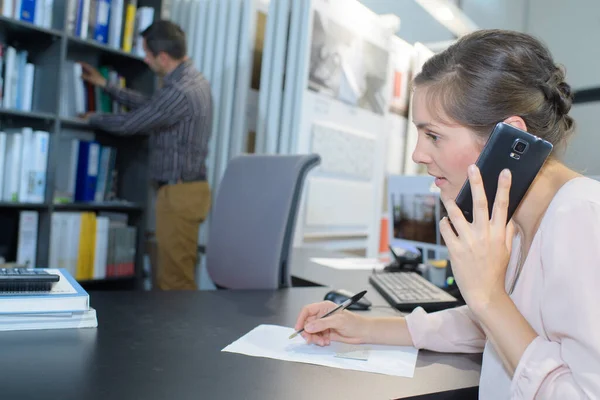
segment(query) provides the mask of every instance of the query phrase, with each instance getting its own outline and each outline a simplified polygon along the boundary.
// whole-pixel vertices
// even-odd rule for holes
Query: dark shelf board
[[[0,16],[0,30],[8,43],[9,44],[13,44],[17,42],[25,47],[36,46],[45,47],[51,43],[61,38],[63,34],[61,31],[53,29],[49,29],[38,26],[31,23],[3,16]]]
[[[13,209],[35,210],[39,210],[46,209],[49,207],[49,203],[32,203],[12,202],[0,202],[0,209],[4,208]]]
[[[129,291],[138,289],[138,278],[135,276],[126,276],[124,277],[116,277],[100,279],[84,280],[79,280],[78,282],[86,291],[91,292],[91,302],[93,308],[93,291],[104,291],[102,290],[115,291],[124,290]]]
[[[94,129],[88,122],[80,118],[74,117],[61,117],[60,120],[63,127],[71,128],[86,129]]]
[[[600,87],[596,87],[592,88],[581,89],[576,91],[575,90],[573,104],[579,104],[591,102],[596,102],[600,101]]]
[[[111,63],[112,64],[120,64],[124,62],[129,64],[133,61],[141,66],[145,66],[144,58],[140,57],[135,54],[116,49],[93,40],[83,39],[70,35],[68,37],[68,44],[70,49],[81,51],[90,51],[88,50],[100,51],[102,61]]]
[[[55,210],[84,211],[111,211],[134,212],[139,212],[143,210],[143,208],[141,205],[134,203],[109,203],[111,202],[103,203],[85,203],[81,203],[53,204]]]
[[[110,282],[129,281],[137,278],[135,277],[137,276],[119,276],[117,277],[110,277],[98,279],[82,280],[78,280],[78,283],[83,284],[100,284]]]
[[[13,118],[23,120],[35,120],[44,122],[48,123],[52,123],[55,119],[55,115],[51,113],[35,111],[23,111],[14,109],[10,109],[0,108],[0,115],[3,119],[7,119]]]
[[[104,138],[102,144],[106,145],[117,146],[116,142],[121,143],[138,140],[142,135],[129,135],[121,136],[104,130],[98,127],[90,125],[87,121],[76,117],[60,117],[61,125],[61,129],[70,129],[90,131],[95,133],[97,138],[100,137]],[[111,143],[107,143],[107,141],[114,141]]]

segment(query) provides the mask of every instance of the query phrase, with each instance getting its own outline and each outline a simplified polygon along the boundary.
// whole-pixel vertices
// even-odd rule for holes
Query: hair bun
[[[560,116],[567,114],[570,111],[572,104],[573,97],[570,86],[565,82],[561,82],[552,89],[552,95],[550,99],[554,104]]]
[[[559,106],[559,110],[562,114],[566,114],[570,111],[573,101],[574,96],[571,89],[570,85],[563,81],[558,84],[557,89],[558,95],[556,100]]]
[[[574,97],[570,85],[564,81],[564,72],[558,68],[548,81],[542,84],[541,88],[547,100],[553,104],[559,115],[565,115],[570,111]]]

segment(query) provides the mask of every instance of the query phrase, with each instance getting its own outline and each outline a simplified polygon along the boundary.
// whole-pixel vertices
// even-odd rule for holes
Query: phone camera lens
[[[527,143],[520,141],[518,141],[514,144],[513,149],[514,151],[519,154],[523,154],[527,147]]]

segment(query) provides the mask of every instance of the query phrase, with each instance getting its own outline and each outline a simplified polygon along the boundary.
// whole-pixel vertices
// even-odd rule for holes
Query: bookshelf
[[[35,66],[31,104],[31,110],[7,109],[0,100],[0,131],[26,127],[49,132],[49,142],[44,201],[36,203],[0,201],[0,218],[10,222],[11,228],[0,235],[0,247],[15,246],[15,238],[10,238],[8,244],[1,243],[14,234],[14,224],[18,224],[21,211],[33,210],[38,213],[36,252],[36,266],[45,267],[49,265],[52,218],[54,212],[113,212],[127,215],[128,226],[136,227],[134,270],[134,276],[79,280],[84,287],[92,289],[141,289],[143,285],[143,260],[149,199],[148,140],[144,135],[117,136],[93,129],[88,123],[74,116],[65,116],[61,109],[61,102],[69,93],[62,83],[62,77],[70,62],[85,61],[96,67],[109,66],[125,78],[128,87],[150,95],[155,89],[158,81],[139,55],[114,48],[91,39],[81,39],[68,32],[67,1],[53,0],[51,28],[0,15],[0,44],[13,47],[18,51],[27,51],[27,60]],[[118,172],[116,191],[119,201],[96,202],[78,202],[59,204],[54,202],[58,165],[67,161],[57,155],[61,141],[72,139],[93,141],[116,149],[115,168]],[[154,20],[161,18],[163,7],[163,0],[136,0],[137,7],[154,7]]]

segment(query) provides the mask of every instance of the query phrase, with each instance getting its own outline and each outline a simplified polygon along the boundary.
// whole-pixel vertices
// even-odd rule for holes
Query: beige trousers
[[[210,208],[211,198],[209,184],[205,182],[188,182],[162,186],[158,191],[156,201],[156,234],[158,250],[157,286],[161,290],[196,290],[197,286],[195,278],[199,226],[205,220]]]

